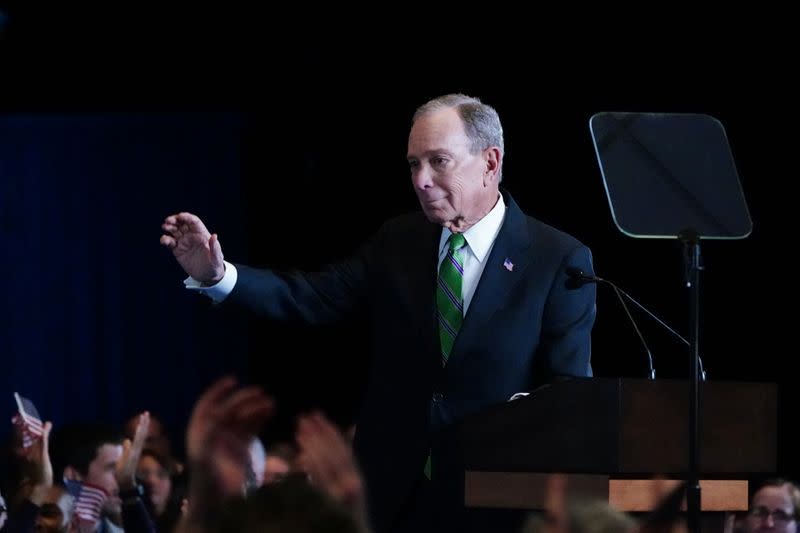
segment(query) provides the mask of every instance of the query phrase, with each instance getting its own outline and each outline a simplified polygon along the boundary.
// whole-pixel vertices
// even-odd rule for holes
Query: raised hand
[[[213,284],[221,280],[225,273],[222,250],[216,235],[209,232],[200,218],[190,213],[183,212],[167,217],[162,225],[164,233],[160,239],[160,243],[170,249],[181,266],[188,275],[205,284]]]
[[[366,524],[366,507],[364,491],[364,483],[357,465],[351,448],[345,437],[320,413],[300,417],[296,437],[300,453],[298,463],[318,488],[349,508],[354,515],[362,524]]]
[[[238,389],[235,378],[227,377],[216,382],[204,392],[195,404],[188,426],[186,435],[187,457],[191,466],[188,501],[182,507],[183,517],[175,533],[195,533],[209,531],[208,524],[221,515],[221,507],[229,496],[222,482],[219,470],[220,458],[239,458],[240,460],[227,461],[227,465],[238,471],[238,477],[243,481],[246,477],[248,445],[273,410],[273,402],[257,387],[252,386]]]
[[[193,462],[203,462],[213,450],[215,444],[221,441],[226,445],[244,450],[245,456],[250,441],[259,431],[264,422],[273,410],[273,403],[258,387],[252,386],[237,389],[235,379],[227,377],[218,381],[208,388],[196,403],[188,425],[186,441],[188,459]]]
[[[53,485],[53,469],[49,451],[49,436],[53,425],[49,421],[44,424],[41,438],[35,440],[34,444],[27,450],[26,455],[28,460],[36,466],[36,481],[29,499],[36,505],[41,506],[46,500],[49,492]]]
[[[132,489],[135,485],[135,473],[149,429],[149,412],[146,411],[139,416],[133,442],[126,438],[123,443],[123,452],[116,463],[115,476],[120,489]]]

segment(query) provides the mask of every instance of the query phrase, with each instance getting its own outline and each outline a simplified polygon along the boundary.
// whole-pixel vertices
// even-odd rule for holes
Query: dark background
[[[565,30],[540,20],[526,31],[488,31],[452,22],[418,20],[394,39],[385,20],[347,25],[331,22],[320,29],[259,10],[213,9],[123,12],[70,7],[44,10],[6,8],[0,18],[0,236],[2,289],[0,337],[2,416],[12,416],[12,391],[28,396],[57,424],[82,418],[116,423],[145,408],[163,416],[178,440],[194,399],[209,382],[225,371],[264,385],[276,397],[280,412],[264,433],[268,441],[288,438],[297,412],[321,407],[344,427],[355,419],[368,363],[358,321],[325,331],[270,325],[244,314],[219,310],[183,289],[181,270],[158,242],[162,218],[181,209],[196,212],[217,232],[228,260],[281,268],[313,268],[349,254],[388,217],[417,208],[404,157],[407,134],[414,108],[428,99],[451,91],[476,95],[499,110],[506,134],[505,185],[525,211],[578,237],[593,249],[596,273],[616,282],[684,334],[688,331],[688,295],[683,285],[680,246],[674,241],[628,239],[614,227],[589,133],[588,118],[598,111],[698,112],[713,115],[725,125],[755,228],[747,240],[703,243],[701,349],[710,380],[774,381],[781,385],[780,471],[796,477],[799,466],[790,437],[798,404],[794,390],[796,365],[794,268],[795,86],[790,84],[792,42],[779,27],[751,27],[708,35],[706,25],[683,20],[664,30],[619,23]],[[594,341],[594,373],[603,376],[645,376],[645,355],[611,292],[600,287]],[[688,364],[683,346],[638,313],[660,377],[686,377]],[[495,34],[517,35],[506,42]]]

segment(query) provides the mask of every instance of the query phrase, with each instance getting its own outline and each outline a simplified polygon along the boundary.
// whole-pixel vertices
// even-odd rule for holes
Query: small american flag
[[[503,264],[503,265],[509,272],[513,271],[514,266],[510,259],[508,258],[506,258]]]
[[[102,508],[109,494],[103,488],[82,482],[75,504],[74,512],[79,521],[86,522],[96,522],[100,519]]]
[[[23,447],[28,448],[33,444],[36,438],[40,438],[43,434],[43,424],[40,416],[32,401],[24,397],[15,392],[14,394],[18,409],[18,415],[12,418],[12,422],[21,426],[23,441]]]

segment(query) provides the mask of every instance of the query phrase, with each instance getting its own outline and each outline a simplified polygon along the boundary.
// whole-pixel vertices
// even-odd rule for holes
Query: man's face
[[[172,487],[172,482],[169,473],[153,456],[147,455],[143,455],[140,459],[137,468],[137,476],[149,490],[150,498],[158,514],[164,511],[170,495]]]
[[[788,489],[785,485],[781,487],[768,486],[761,489],[755,494],[747,520],[748,532],[761,532],[776,531],[793,533],[797,532],[797,522],[794,516],[794,509]]]
[[[461,118],[455,109],[448,108],[420,116],[412,127],[409,137],[407,158],[410,166],[413,185],[423,210],[429,220],[438,224],[457,223],[455,228],[460,230],[462,225],[469,227],[482,218],[497,198],[496,176],[490,181],[491,167],[487,149],[474,154],[470,153],[471,143],[465,132]]]
[[[104,508],[112,513],[118,513],[120,510],[120,501],[118,495],[118,487],[115,476],[116,461],[120,458],[123,449],[121,445],[117,444],[104,444],[99,447],[94,460],[90,463],[87,475],[84,482],[103,488],[108,492],[109,497]]]

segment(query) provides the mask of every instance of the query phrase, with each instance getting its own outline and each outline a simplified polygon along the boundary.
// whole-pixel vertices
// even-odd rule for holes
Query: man
[[[770,479],[763,482],[753,495],[746,521],[746,531],[750,533],[770,531],[778,531],[792,533],[797,531],[798,510],[800,509],[800,489],[793,483],[784,479]]]
[[[148,430],[149,412],[140,414],[133,441],[119,439],[115,431],[101,425],[74,424],[63,426],[57,433],[53,442],[54,458],[52,471],[60,474],[66,485],[77,492],[77,500],[65,514],[72,526],[83,532],[110,533],[123,531],[141,533],[153,533],[155,528],[140,497],[142,492],[136,484],[135,472]]]
[[[354,444],[367,484],[371,519],[376,532],[414,530],[432,525],[440,530],[458,530],[463,497],[463,477],[447,431],[460,419],[557,376],[590,376],[590,333],[595,319],[595,289],[591,284],[571,291],[566,286],[568,266],[592,273],[590,250],[577,240],[524,214],[507,192],[499,190],[504,152],[503,132],[496,110],[465,95],[447,95],[429,102],[415,112],[408,143],[408,157],[413,185],[424,214],[411,214],[388,221],[355,257],[318,273],[283,274],[224,262],[220,244],[198,217],[185,212],[165,218],[161,243],[170,249],[189,276],[187,286],[207,293],[213,300],[243,305],[272,319],[324,324],[340,320],[356,309],[369,311],[373,358],[367,390]]]

